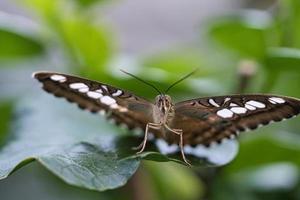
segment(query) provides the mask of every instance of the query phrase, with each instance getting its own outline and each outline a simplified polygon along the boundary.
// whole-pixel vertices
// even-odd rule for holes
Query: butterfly
[[[148,83],[147,84],[153,86],[160,94],[156,96],[154,104],[147,100],[123,89],[95,81],[65,74],[53,72],[36,72],[32,76],[42,83],[44,90],[55,95],[57,97],[63,97],[71,102],[75,102],[80,108],[88,110],[94,113],[98,113],[107,114],[108,118],[113,118],[117,124],[126,124],[129,129],[140,128],[144,131],[144,139],[138,148],[140,153],[144,151],[150,132],[157,139],[161,139],[165,141],[169,144],[178,144],[184,162],[188,165],[190,164],[185,155],[185,146],[194,147],[200,144],[207,146],[214,142],[220,143],[225,138],[235,138],[241,131],[252,130],[272,122],[277,122],[300,114],[300,100],[295,98],[275,95],[258,94],[254,94],[219,96],[198,98],[174,103],[169,95],[162,93],[154,86]],[[170,86],[167,91],[176,84],[190,75],[190,74]],[[124,72],[144,82],[146,82],[131,74]]]

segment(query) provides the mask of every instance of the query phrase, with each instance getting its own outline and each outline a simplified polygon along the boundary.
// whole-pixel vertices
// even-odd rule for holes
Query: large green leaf
[[[269,43],[275,45],[278,37],[267,37],[267,31],[272,28],[272,22],[269,15],[266,13],[258,11],[244,11],[232,16],[224,17],[220,19],[215,21],[211,26],[209,32],[212,38],[224,46],[234,51],[244,57],[257,58],[261,58],[265,55],[266,48]]]
[[[3,147],[0,153],[0,179],[5,178],[15,170],[32,161],[36,160],[65,181],[73,185],[101,191],[118,187],[123,186],[136,170],[139,165],[139,158],[133,158],[123,159],[117,150],[112,139],[115,134],[103,120],[84,112],[72,113],[62,104],[58,104],[51,106],[47,101],[48,98],[36,98],[36,101],[31,99],[27,102],[23,102],[19,109],[14,138],[9,144]],[[99,122],[102,126],[100,131]]]
[[[138,159],[121,159],[117,153],[113,151],[108,151],[102,147],[88,143],[80,143],[68,148],[63,148],[57,151],[49,152],[45,155],[42,155],[37,158],[41,163],[55,174],[64,179],[67,183],[78,186],[101,191],[118,187],[124,185],[137,169],[139,163]]]
[[[30,57],[40,55],[44,52],[44,47],[40,39],[35,30],[32,22],[25,18],[20,16],[0,12],[0,59],[13,59]],[[28,26],[24,26],[25,23]]]
[[[284,91],[285,95],[295,95],[294,92],[298,90],[300,75],[300,50],[292,48],[270,48],[267,52],[264,65],[266,73],[265,83],[263,87],[264,92],[269,92],[271,89],[276,88],[280,91]]]
[[[102,118],[98,115],[93,115],[89,113],[78,110],[64,101],[56,101],[46,94],[41,97],[37,96],[21,101],[17,111],[18,120],[14,121],[15,127],[15,134],[7,145],[3,147],[0,153],[0,179],[6,178],[10,174],[31,161],[36,160],[63,180],[70,184],[90,189],[101,191],[118,187],[124,185],[137,169],[141,158],[149,160],[164,162],[172,161],[183,164],[180,154],[176,154],[168,156],[158,153],[155,145],[150,142],[147,145],[147,150],[138,156],[132,148],[141,142],[141,138],[130,136],[126,136],[128,132],[109,124]],[[211,152],[203,147],[200,151],[204,151],[202,159],[194,157],[188,157],[195,166],[213,166],[225,164],[232,160],[237,151],[235,143],[233,143],[233,147],[229,147],[227,153],[227,157],[220,160],[220,152],[226,153],[226,145]]]

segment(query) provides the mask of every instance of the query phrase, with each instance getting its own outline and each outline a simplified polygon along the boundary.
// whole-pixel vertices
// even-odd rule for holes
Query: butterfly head
[[[172,106],[172,101],[170,96],[168,95],[161,94],[157,96],[155,101],[155,105],[158,106],[159,110],[163,113],[165,114],[169,112],[173,105]]]

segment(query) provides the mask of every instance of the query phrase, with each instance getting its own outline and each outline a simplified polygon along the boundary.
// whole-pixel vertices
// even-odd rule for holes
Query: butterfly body
[[[140,128],[144,131],[144,139],[140,146],[140,152],[144,151],[149,133],[153,133],[156,139],[162,139],[171,145],[176,143],[180,148],[184,161],[188,163],[185,157],[184,148],[189,147],[196,147],[199,145],[209,145],[215,142],[219,143],[225,138],[233,138],[241,132],[254,129],[267,124],[296,116],[300,113],[300,100],[295,98],[275,95],[260,94],[233,95],[198,98],[176,103],[173,103],[169,95],[161,94],[157,96],[154,103],[137,96],[132,93],[110,85],[74,76],[53,72],[37,72],[32,76],[42,82],[44,90],[57,96],[66,98],[68,101],[77,103],[80,108],[88,110],[94,113],[106,113],[107,117],[115,120],[117,124],[125,124],[129,129]]]
[[[159,132],[158,137],[162,137],[167,138],[167,132],[169,132],[169,130],[165,127],[168,126],[172,123],[175,115],[174,106],[172,102],[171,97],[168,95],[161,94],[156,97],[156,98],[153,109],[153,123],[162,125],[161,126],[161,129],[157,132]]]

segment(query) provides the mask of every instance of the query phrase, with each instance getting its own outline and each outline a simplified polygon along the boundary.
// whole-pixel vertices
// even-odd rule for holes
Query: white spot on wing
[[[231,107],[238,106],[238,105],[234,103],[230,103],[229,107],[230,106]]]
[[[230,109],[231,111],[237,114],[245,114],[247,111],[247,109],[242,107],[234,107]]]
[[[273,104],[278,104],[276,102],[270,99],[269,98],[269,102]]]
[[[78,89],[79,92],[84,93],[88,92],[89,90],[89,88],[86,84],[82,83],[78,83],[80,82],[76,83],[72,83],[68,86],[72,89]]]
[[[127,112],[128,110],[126,107],[120,106],[116,103],[112,104],[110,106],[111,109],[116,109],[120,112]]]
[[[266,107],[265,104],[262,103],[254,100],[249,100],[251,101],[247,101],[246,104],[259,108],[265,108]]]
[[[108,92],[108,89],[106,85],[101,85],[102,88]]]
[[[87,93],[87,97],[88,96],[92,98],[97,99],[103,96],[101,93],[96,92],[92,91],[88,91]]]
[[[281,104],[285,103],[285,100],[281,98],[277,97],[271,97],[270,99],[269,97],[269,102],[271,102],[273,104],[277,104],[277,103]]]
[[[226,109],[219,110],[217,113],[217,115],[223,118],[231,118],[233,116],[233,112],[228,109],[224,108]]]
[[[62,83],[66,81],[66,77],[61,75],[53,74],[55,75],[51,75],[50,78],[51,80],[60,82],[61,83]]]
[[[109,96],[104,96],[100,98],[100,101],[105,104],[107,105],[111,105],[116,103],[116,100]]]
[[[253,106],[248,104],[245,104],[245,108],[249,110],[256,110],[256,107]]]
[[[85,84],[83,83],[72,83],[68,86],[70,86],[70,88],[74,89],[87,88],[89,87]]]
[[[231,100],[231,98],[227,97],[226,99],[225,97],[224,103],[225,103]]]
[[[112,105],[111,103],[110,108],[115,109],[119,108],[119,105],[115,103],[113,104]]]
[[[78,91],[82,93],[85,93],[89,91],[89,88],[87,87],[85,88],[80,88]]]
[[[119,107],[118,111],[119,109],[119,112],[127,112],[129,110],[125,107]]]
[[[112,96],[116,96],[116,97],[121,95],[123,92],[121,90],[117,90],[116,92],[112,94]]]
[[[215,99],[209,99],[209,103],[214,106],[217,107],[221,107],[213,100]]]

